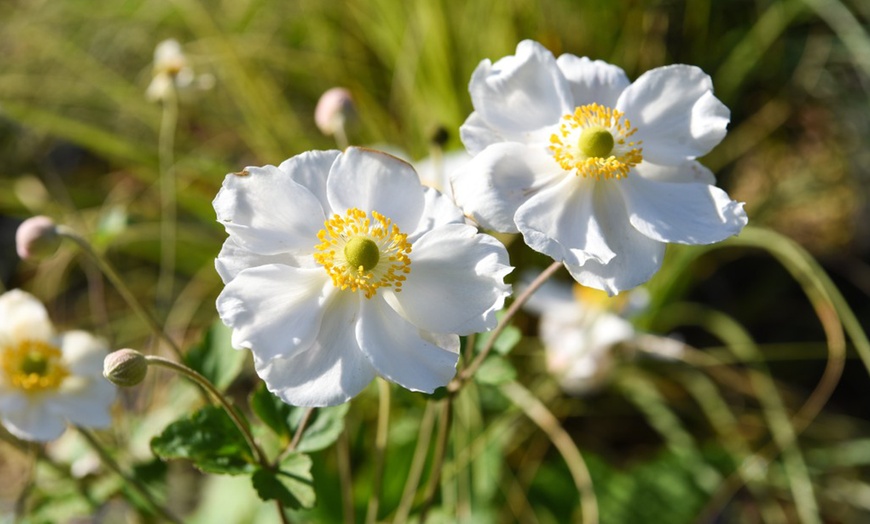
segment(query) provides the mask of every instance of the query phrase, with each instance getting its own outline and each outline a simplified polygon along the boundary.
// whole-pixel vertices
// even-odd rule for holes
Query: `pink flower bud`
[[[347,120],[351,118],[355,111],[352,97],[350,91],[345,88],[335,87],[326,91],[320,98],[315,110],[315,122],[319,130],[326,135],[331,136],[335,134],[344,126]]]
[[[61,238],[58,234],[55,222],[51,218],[44,216],[36,216],[25,220],[18,228],[16,234],[16,246],[19,257],[23,259],[37,259],[52,255],[61,243]]]

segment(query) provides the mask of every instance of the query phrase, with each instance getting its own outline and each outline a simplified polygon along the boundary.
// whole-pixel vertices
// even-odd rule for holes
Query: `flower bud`
[[[315,122],[319,130],[327,136],[331,136],[336,134],[354,114],[355,110],[353,100],[350,91],[345,88],[335,87],[328,90],[320,97],[315,110]]]
[[[52,255],[58,248],[62,240],[57,231],[57,227],[53,220],[45,216],[36,216],[25,220],[18,228],[16,234],[16,248],[20,259],[37,259]]]
[[[148,362],[144,355],[137,351],[132,349],[122,349],[109,354],[104,361],[104,365],[103,376],[110,381],[118,386],[127,387],[135,386],[142,382],[147,374]]]

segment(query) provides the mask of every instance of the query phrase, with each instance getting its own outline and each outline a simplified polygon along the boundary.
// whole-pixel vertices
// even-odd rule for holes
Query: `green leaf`
[[[304,431],[302,438],[297,448],[298,451],[310,452],[317,451],[327,448],[335,442],[344,428],[344,419],[350,405],[348,402],[344,404],[327,408],[320,408],[314,413],[315,418]]]
[[[490,355],[482,364],[475,374],[475,379],[482,384],[497,385],[512,381],[516,378],[517,372],[511,363],[506,359],[497,355]]]
[[[246,356],[246,352],[232,349],[231,338],[232,330],[219,321],[215,321],[206,333],[200,343],[187,352],[184,359],[186,364],[206,377],[219,389],[223,390],[234,380],[241,370]]]
[[[251,394],[249,402],[254,413],[271,429],[278,435],[287,439],[292,438],[292,431],[290,423],[291,416],[295,408],[285,403],[277,397],[268,391],[264,383]]]
[[[196,468],[206,472],[231,475],[245,473],[251,470],[252,458],[245,439],[225,411],[215,406],[208,406],[196,412],[190,417],[177,420],[166,427],[162,433],[151,440],[152,452],[164,459],[181,458],[191,460]]]
[[[284,506],[295,509],[304,508],[312,508],[316,500],[311,471],[312,461],[308,455],[297,453],[292,453],[281,462],[279,470],[275,471],[259,468],[252,476],[252,482],[253,486],[262,500],[277,500]]]
[[[520,329],[515,326],[511,325],[505,328],[499,335],[494,344],[493,348],[495,352],[501,355],[506,355],[519,343],[522,338],[522,333]],[[480,352],[492,336],[492,332],[485,332],[477,335],[475,346],[475,351]]]

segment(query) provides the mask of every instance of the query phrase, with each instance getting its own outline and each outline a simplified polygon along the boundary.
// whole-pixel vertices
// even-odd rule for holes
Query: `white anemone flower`
[[[279,166],[250,167],[227,177],[213,204],[229,235],[215,264],[226,286],[216,301],[221,320],[233,329],[232,345],[252,350],[256,370],[271,391],[291,405],[328,406],[349,401],[378,375],[413,391],[431,392],[448,383],[455,374],[460,336],[494,328],[496,316],[510,290],[502,278],[511,271],[506,250],[497,240],[464,223],[460,210],[439,192],[423,187],[411,165],[382,152],[352,147],[344,151],[311,151],[286,160]]]
[[[619,360],[616,349],[621,344],[632,341],[636,334],[633,324],[622,316],[643,307],[646,298],[640,289],[611,299],[602,291],[576,284],[572,286],[550,280],[543,284],[523,307],[540,316],[539,335],[545,350],[547,369],[557,380],[566,394],[581,395],[598,390],[608,382]]]
[[[422,183],[427,186],[434,188],[446,195],[452,200],[453,198],[453,193],[450,181],[452,174],[462,168],[471,160],[471,156],[464,150],[458,150],[447,152],[436,151],[431,155],[413,164],[420,177]]]
[[[108,351],[104,342],[83,331],[71,331],[57,335],[43,305],[31,295],[17,289],[0,295],[0,423],[14,435],[25,440],[46,441],[58,438],[66,428],[66,422],[87,427],[107,427],[111,421],[109,410],[115,395],[115,387],[102,377],[103,360]]]
[[[506,233],[520,232],[528,246],[561,262],[579,283],[614,294],[647,281],[660,267],[666,243],[701,244],[715,243],[740,232],[748,221],[742,204],[731,200],[725,192],[715,187],[714,175],[695,159],[709,152],[725,136],[730,112],[713,94],[712,81],[700,68],[676,64],[648,71],[631,84],[622,69],[606,63],[564,54],[557,59],[539,43],[527,40],[517,45],[516,54],[493,62],[484,59],[473,73],[469,87],[474,110],[461,128],[461,138],[474,159],[452,177],[457,205],[484,227]]]

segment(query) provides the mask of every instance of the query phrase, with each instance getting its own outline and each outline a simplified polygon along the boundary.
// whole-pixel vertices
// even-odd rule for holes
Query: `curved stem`
[[[500,390],[545,432],[565,460],[580,495],[582,516],[585,524],[597,523],[599,517],[597,499],[593,489],[591,476],[582,455],[570,436],[562,427],[558,420],[539,399],[517,382],[510,382],[501,386]]]
[[[384,379],[378,379],[379,393],[379,403],[378,418],[375,445],[375,466],[373,478],[372,494],[367,511],[366,523],[370,524],[376,522],[382,488],[386,446],[389,424],[390,396],[390,386]]]
[[[124,300],[137,315],[145,321],[155,336],[167,344],[181,361],[184,357],[179,347],[164,331],[154,316],[142,306],[120,276],[104,257],[97,253],[87,241],[65,225],[57,225],[57,231],[59,235],[76,243],[80,248],[91,256]]]
[[[181,374],[194,381],[208,391],[220,404],[243,435],[256,460],[262,467],[270,469],[271,467],[264,452],[257,444],[252,434],[235,409],[221,392],[205,377],[191,368],[167,359],[158,356],[146,355],[145,358],[150,365],[155,365],[165,367]]]
[[[557,271],[562,267],[562,262],[554,262],[546,269],[518,296],[507,310],[497,327],[493,330],[484,347],[474,360],[448,385],[448,390],[452,393],[456,393],[466,381],[468,381],[482,364],[485,359],[494,347],[496,341],[501,334],[510,324],[514,316],[519,310],[537,290],[545,282]]]
[[[144,485],[136,478],[125,473],[120,466],[108,452],[91,431],[80,426],[75,427],[85,439],[91,447],[100,457],[103,463],[118,475],[141,496],[145,499],[155,512],[165,519],[177,524],[181,524],[181,520],[171,513],[158,502]]]

